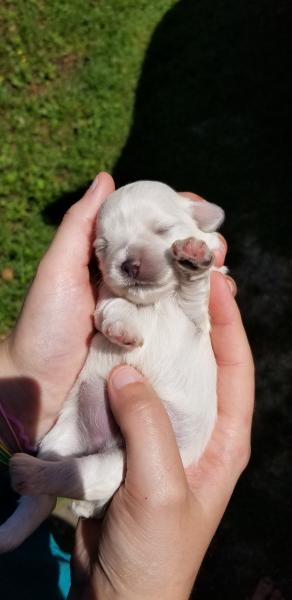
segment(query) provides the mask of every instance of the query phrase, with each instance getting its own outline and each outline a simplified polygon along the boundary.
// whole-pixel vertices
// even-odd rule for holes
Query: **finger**
[[[225,259],[227,252],[228,246],[227,248],[227,243],[225,239],[221,234],[217,232],[217,234],[219,238],[220,245],[218,249],[214,251],[215,257],[215,261],[214,263],[216,267],[220,267],[224,265]]]
[[[78,522],[76,530],[74,548],[71,559],[71,578],[75,591],[84,586],[90,580],[92,563],[96,560],[103,523],[101,520],[93,519],[85,519],[81,518]]]
[[[223,275],[214,271],[211,275],[210,306],[209,304],[212,327],[212,335],[211,333],[213,347],[219,366],[230,366],[246,362],[250,355],[250,351],[245,332],[238,307],[230,291],[230,288]]]
[[[254,372],[253,361],[250,348],[242,322],[239,310],[224,276],[214,271],[211,276],[210,313],[212,326],[211,335],[212,344],[218,367],[218,412],[225,415],[234,420],[236,424],[240,425],[246,424],[250,425],[253,408],[254,386]]]
[[[114,416],[120,427],[126,443],[127,465],[126,485],[129,490],[145,499],[152,498],[163,500],[173,496],[179,489],[186,489],[186,480],[180,456],[171,424],[163,405],[151,387],[137,371],[132,367],[126,365],[117,368],[111,374],[109,381],[109,393],[111,406]]]
[[[236,283],[233,278],[228,275],[225,275],[225,280],[228,285],[233,296],[234,298],[237,294],[237,287]]]
[[[76,268],[88,265],[92,251],[92,246],[95,224],[98,210],[104,200],[110,193],[114,191],[114,183],[112,177],[108,174],[102,171],[96,178],[81,200],[74,204],[65,215],[44,258],[46,265],[53,265],[54,269],[58,269],[63,273],[65,268],[65,272],[70,276],[71,271],[76,272]]]
[[[220,267],[224,265],[226,255],[228,247],[227,248],[227,243],[224,237],[219,233],[216,235],[218,235],[220,242],[220,246],[215,252],[215,261],[214,263],[216,267]],[[196,194],[189,192],[180,192],[180,195],[194,201],[205,202],[206,202],[206,200],[200,196]]]

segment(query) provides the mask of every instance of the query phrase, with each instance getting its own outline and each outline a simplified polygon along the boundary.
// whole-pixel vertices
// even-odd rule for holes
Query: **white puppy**
[[[7,551],[19,545],[49,514],[55,503],[56,495],[76,499],[73,505],[77,515],[89,517],[100,513],[123,481],[125,469],[125,456],[123,442],[109,411],[106,389],[106,380],[112,368],[121,363],[129,363],[142,372],[151,383],[164,404],[171,420],[184,465],[197,461],[206,446],[216,418],[216,365],[209,337],[210,326],[208,308],[210,272],[213,260],[213,251],[219,247],[219,239],[214,230],[222,223],[224,214],[221,208],[206,202],[195,202],[180,196],[168,186],[157,182],[142,181],[125,186],[111,194],[102,205],[98,221],[95,248],[103,278],[95,314],[95,321],[98,332],[93,338],[86,362],[65,404],[56,424],[40,443],[38,458],[23,454],[15,455],[11,460],[11,478],[14,489],[22,495],[17,510],[0,529],[0,551]]]

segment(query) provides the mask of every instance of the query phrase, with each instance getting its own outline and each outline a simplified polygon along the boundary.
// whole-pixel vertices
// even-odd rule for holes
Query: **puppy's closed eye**
[[[154,228],[154,233],[158,235],[161,235],[166,234],[175,226],[172,224],[160,224],[158,223]]]
[[[108,244],[108,242],[105,238],[101,237],[99,238],[97,238],[94,243],[94,247],[96,251],[96,253],[104,253],[107,248]]]

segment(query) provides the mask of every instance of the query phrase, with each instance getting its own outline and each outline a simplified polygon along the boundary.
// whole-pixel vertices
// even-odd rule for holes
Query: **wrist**
[[[23,438],[27,438],[27,446],[30,447],[35,441],[35,422],[37,390],[38,386],[32,379],[21,374],[13,361],[10,350],[10,339],[8,338],[0,344],[0,401],[4,411],[10,420],[14,421],[19,424],[19,428],[24,432]],[[0,431],[5,432],[7,425],[1,418],[0,423]]]
[[[157,589],[153,591],[147,590],[147,592],[134,590],[130,590],[126,585],[114,586],[102,576],[94,574],[90,581],[83,586],[72,584],[68,598],[68,600],[142,600],[189,600],[193,583],[185,589],[179,588],[174,589],[171,585],[169,588]]]
[[[10,352],[10,347],[9,336],[0,344],[0,379],[11,377],[15,376],[17,371],[13,363]]]

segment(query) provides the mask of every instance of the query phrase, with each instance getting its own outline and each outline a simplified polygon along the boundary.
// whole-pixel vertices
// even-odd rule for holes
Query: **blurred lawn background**
[[[0,213],[0,335],[4,335],[13,325],[26,290],[37,264],[53,234],[54,226],[46,216],[45,209],[64,195],[86,186],[99,169],[111,171],[127,138],[130,129],[136,88],[145,52],[153,31],[168,9],[176,3],[172,0],[139,1],[131,0],[49,0],[6,0],[0,4]]]

